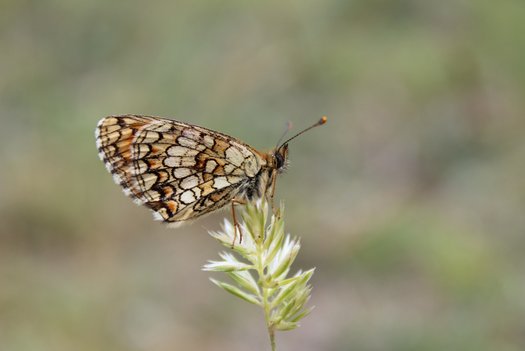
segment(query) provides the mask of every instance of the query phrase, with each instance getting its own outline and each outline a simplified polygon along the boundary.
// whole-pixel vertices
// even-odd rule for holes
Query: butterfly
[[[121,186],[125,194],[132,198],[138,204],[143,205],[153,211],[155,219],[165,222],[172,226],[177,226],[186,221],[194,219],[231,204],[235,223],[234,204],[254,200],[264,196],[273,199],[277,175],[285,169],[288,161],[288,142],[310,129],[326,123],[327,119],[324,115],[318,122],[277,146],[269,152],[261,152],[235,138],[200,126],[159,117],[139,115],[121,115],[102,118],[96,128],[96,141],[100,158],[113,176],[115,182]]]

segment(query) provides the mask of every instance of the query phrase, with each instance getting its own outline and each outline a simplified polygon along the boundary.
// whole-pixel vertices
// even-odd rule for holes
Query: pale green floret
[[[209,234],[240,257],[224,252],[219,254],[222,260],[218,261],[211,261],[202,268],[207,271],[225,272],[234,283],[234,285],[212,279],[211,281],[228,292],[244,300],[263,308],[273,351],[275,348],[275,341],[274,334],[276,330],[291,330],[299,327],[298,322],[311,312],[311,308],[305,308],[306,304],[310,298],[312,288],[308,283],[313,274],[314,268],[303,272],[301,270],[291,277],[287,276],[300,248],[300,240],[284,234],[283,207],[269,218],[268,202],[260,200],[254,204],[248,204],[244,208],[240,225],[242,235],[242,242],[236,235],[234,225],[225,219],[222,231],[214,232]]]

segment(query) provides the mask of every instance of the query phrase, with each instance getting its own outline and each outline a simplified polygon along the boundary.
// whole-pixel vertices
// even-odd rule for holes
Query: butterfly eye
[[[282,169],[285,165],[285,156],[281,151],[275,154],[276,166],[277,169]]]

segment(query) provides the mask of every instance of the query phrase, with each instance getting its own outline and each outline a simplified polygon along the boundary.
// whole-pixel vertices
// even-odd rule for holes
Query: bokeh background
[[[206,232],[218,229],[226,212],[221,212],[176,230],[167,229],[124,196],[98,160],[93,131],[99,118],[111,114],[138,113],[171,117],[227,133],[263,150],[273,147],[289,119],[298,130],[327,114],[329,123],[292,142],[290,170],[279,179],[277,197],[285,202],[287,231],[301,236],[303,245],[295,269],[317,267],[311,304],[317,307],[298,330],[277,335],[281,350],[525,350],[525,7],[522,0],[478,1],[353,0],[301,1],[194,1],[2,0],[0,6],[0,350],[18,351],[105,350],[268,350],[262,312],[213,286],[201,266],[223,249]]]

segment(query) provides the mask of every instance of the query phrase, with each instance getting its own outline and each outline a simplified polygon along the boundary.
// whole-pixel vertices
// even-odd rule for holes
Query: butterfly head
[[[289,142],[305,132],[315,127],[325,124],[327,120],[326,116],[324,116],[316,123],[296,134],[282,143],[278,145],[274,151],[270,154],[271,158],[270,163],[270,167],[276,169],[280,174],[284,171],[288,165],[288,144]],[[291,129],[291,124],[289,124],[285,133]],[[284,135],[280,138],[283,139]]]
[[[273,155],[274,159],[274,163],[275,167],[279,173],[283,172],[286,168],[288,165],[288,144],[284,144],[278,148]]]

